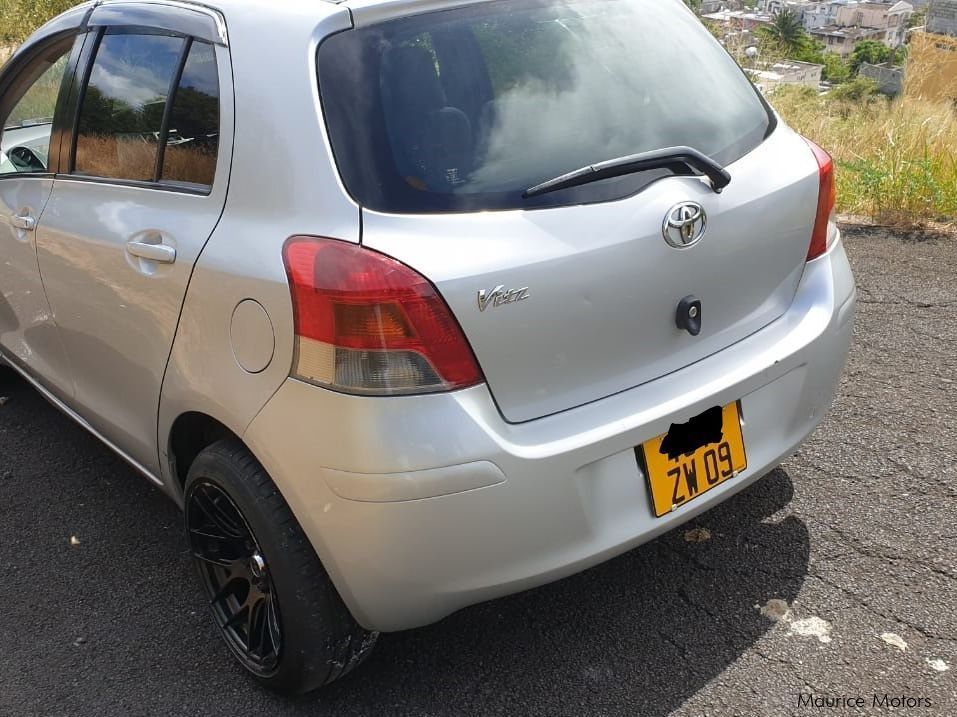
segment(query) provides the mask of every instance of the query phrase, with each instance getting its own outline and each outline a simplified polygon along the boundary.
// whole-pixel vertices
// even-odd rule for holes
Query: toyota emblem
[[[664,220],[663,233],[665,241],[671,246],[678,249],[686,249],[695,245],[702,239],[707,227],[707,215],[703,207],[698,202],[682,202],[671,209]]]

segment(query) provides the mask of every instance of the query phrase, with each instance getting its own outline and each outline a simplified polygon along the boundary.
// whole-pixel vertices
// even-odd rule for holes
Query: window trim
[[[57,154],[57,161],[54,172],[59,175],[72,163],[72,149],[77,127],[79,105],[81,100],[82,87],[86,77],[86,70],[91,55],[99,43],[96,33],[87,31],[82,35],[83,39],[74,64],[70,67],[71,75],[69,90],[58,98],[58,108],[60,108],[60,116],[54,120],[54,133],[58,135]]]
[[[222,16],[214,10],[200,5],[190,5],[172,0],[165,2],[135,3],[128,0],[107,0],[93,9],[86,22],[92,28],[120,27],[159,30],[184,37],[191,37],[217,45],[228,47],[228,38],[225,22]]]
[[[90,175],[66,174],[56,175],[56,182],[75,182],[106,185],[157,191],[162,191],[200,197],[209,197],[212,189],[206,185],[191,187],[181,182],[155,182],[138,180],[118,179],[108,178]]]
[[[167,181],[162,180],[162,172],[168,138],[162,133],[169,127],[177,93],[191,51],[196,41],[209,43],[213,48],[225,45],[162,28],[136,25],[103,25],[91,30],[95,37],[94,41],[84,43],[84,50],[89,49],[83,56],[81,62],[82,80],[77,85],[77,102],[72,108],[72,122],[70,136],[64,139],[69,142],[69,150],[66,161],[61,160],[56,177],[58,181],[66,180],[169,192],[194,196],[211,196],[221,169],[218,155],[212,183],[208,185],[184,186],[183,182]],[[136,180],[76,173],[76,157],[79,123],[85,97],[102,39],[108,34],[130,34],[163,35],[183,38],[184,42],[176,69],[172,76],[160,130],[163,141],[158,143],[156,162],[152,181]],[[220,114],[219,119],[220,137],[222,128],[222,88],[219,87]]]
[[[188,36],[185,41],[168,89],[167,100],[160,128],[159,143],[153,177],[153,183],[162,183],[162,174],[169,137],[169,129],[172,115],[179,91],[182,79],[194,42],[194,38]]]
[[[92,73],[94,62],[105,33],[105,28],[99,28],[93,31],[93,41],[88,43],[90,50],[83,55],[82,72],[78,73],[80,80],[77,87],[76,102],[71,108],[72,116],[68,157],[65,165],[61,162],[58,173],[73,175],[75,171],[77,143],[80,116],[85,99],[86,93]]]

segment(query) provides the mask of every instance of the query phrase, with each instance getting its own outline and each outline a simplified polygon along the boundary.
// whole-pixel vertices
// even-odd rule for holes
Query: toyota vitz
[[[784,125],[729,56],[678,0],[276,0],[265,23],[259,0],[107,0],[81,5],[38,30],[0,72],[0,218],[0,352],[9,365],[184,508],[186,536],[217,625],[238,662],[271,688],[303,693],[344,675],[366,658],[379,633],[426,625],[466,606],[563,578],[636,547],[712,508],[762,477],[806,440],[830,406],[848,351],[857,292],[834,218],[834,166],[828,155]]]

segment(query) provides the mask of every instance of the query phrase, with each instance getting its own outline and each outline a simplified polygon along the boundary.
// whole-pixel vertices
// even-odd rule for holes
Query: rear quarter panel
[[[232,167],[218,169],[232,173],[224,215],[194,268],[165,377],[159,408],[158,441],[163,479],[171,496],[180,501],[180,488],[170,466],[169,434],[177,418],[187,412],[205,412],[239,436],[289,375],[293,354],[293,319],[291,301],[282,256],[283,242],[293,234],[314,234],[359,242],[359,210],[341,187],[325,132],[319,105],[314,54],[322,37],[352,26],[348,11],[321,3],[308,7],[297,5],[263,23],[261,3],[237,3],[234,13],[226,15],[233,77],[233,90],[222,89],[223,102],[233,101],[236,120]],[[236,360],[230,335],[231,318],[237,305],[245,299],[254,299],[266,309],[275,335],[275,351],[270,365],[259,373],[247,373]]]

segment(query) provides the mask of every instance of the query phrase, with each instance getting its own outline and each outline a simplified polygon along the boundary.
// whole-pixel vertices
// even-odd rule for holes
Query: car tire
[[[367,631],[355,622],[285,500],[261,465],[238,440],[224,440],[203,450],[190,467],[185,488],[185,519],[189,546],[219,630],[231,652],[245,669],[267,687],[282,692],[300,694],[315,690],[351,672],[370,655],[379,633]]]

